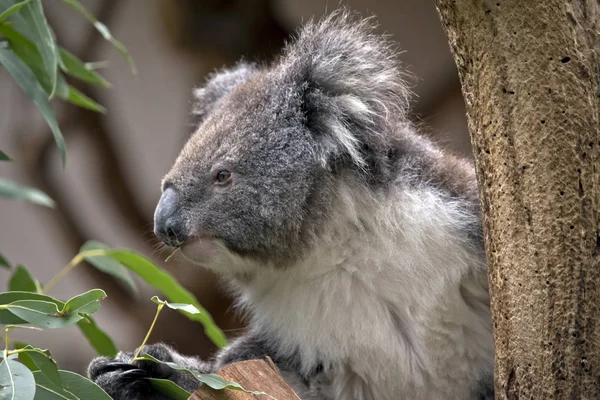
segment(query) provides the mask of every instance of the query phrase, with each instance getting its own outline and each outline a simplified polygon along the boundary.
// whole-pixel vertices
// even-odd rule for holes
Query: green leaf
[[[54,95],[57,86],[58,64],[58,52],[53,34],[48,25],[46,18],[44,14],[41,0],[33,0],[21,9],[20,13],[29,26],[30,31],[32,35],[31,39],[36,45],[42,57],[43,63],[50,79],[52,91],[51,89],[50,99]]]
[[[23,16],[21,12],[17,12],[11,14],[7,17],[6,22],[13,26],[13,27],[31,40],[33,37],[33,33],[32,33],[28,23]],[[15,4],[15,0],[0,0],[0,12],[4,12],[11,8]]]
[[[0,151],[0,161],[12,161],[10,157],[5,153],[1,150]]]
[[[30,300],[32,299],[13,301],[0,307],[7,309],[19,318],[32,324],[44,328],[61,328],[75,324],[84,318],[83,313],[90,314],[98,310],[100,306],[99,301],[107,296],[105,292],[99,289],[95,289],[74,297],[68,301],[61,307],[56,301],[38,300]]]
[[[274,398],[266,393],[259,391],[250,391],[243,388],[239,383],[227,381],[217,374],[203,374],[197,371],[185,368],[175,363],[161,361],[147,354],[141,356],[136,358],[136,360],[146,360],[166,365],[174,369],[191,375],[201,382],[205,384],[213,389],[218,390],[229,389],[241,391],[256,395],[264,395],[274,399]]]
[[[51,302],[62,308],[65,303],[46,295],[30,292],[12,291],[10,292],[6,292],[0,293],[0,305],[7,305],[14,302],[22,300],[33,300]],[[18,317],[12,313],[7,309],[0,309],[0,324],[21,324],[28,323],[23,319]]]
[[[3,359],[0,365],[0,400],[30,400],[34,399],[35,391],[35,381],[32,372],[22,364],[12,359]]]
[[[179,386],[174,382],[170,380],[165,379],[149,378],[145,378],[145,380],[149,381],[152,388],[166,396],[170,399],[175,400],[188,400],[191,394],[184,389]]]
[[[42,350],[29,345],[21,349],[26,351],[19,352],[19,358],[23,357],[25,359],[29,358],[27,364],[33,363],[37,369],[34,370],[39,370],[45,377],[49,381],[58,388],[62,388],[63,384],[59,372],[57,365],[48,350]]]
[[[98,327],[91,316],[85,315],[76,323],[93,348],[101,355],[114,357],[118,351],[111,338]],[[44,301],[54,303],[59,310],[64,309],[65,303],[46,295],[29,292],[5,292],[0,294],[0,305],[5,305],[22,300],[31,300]],[[22,324],[29,322],[15,315],[7,309],[0,309],[0,325],[5,324]]]
[[[109,257],[103,256],[97,256],[95,257],[85,257],[86,261],[98,269],[118,279],[130,290],[135,294],[138,294],[138,289],[127,268],[117,261]],[[85,243],[80,249],[80,252],[91,250],[109,250],[108,246],[98,241],[90,240]]]
[[[104,107],[73,87],[69,85],[68,88],[68,95],[67,100],[73,104],[86,109],[96,112],[101,113],[105,113],[106,111],[105,107]]]
[[[7,309],[20,318],[36,326],[44,328],[53,329],[62,328],[73,325],[83,318],[77,313],[61,315],[56,304],[52,302],[33,300],[20,300],[1,307]]]
[[[0,178],[0,197],[7,198],[13,200],[25,200],[40,205],[52,208],[54,207],[54,201],[41,191],[37,189],[19,185],[11,181]]]
[[[106,293],[100,289],[94,289],[74,297],[67,301],[62,309],[59,311],[61,315],[66,315],[80,313],[90,314],[96,312],[100,307],[100,301],[106,298]]]
[[[31,99],[38,108],[44,117],[52,132],[56,143],[60,152],[63,165],[66,163],[66,148],[63,136],[61,132],[52,107],[48,100],[46,93],[43,88],[37,80],[34,74],[14,53],[7,49],[0,48],[0,62],[6,69],[16,82]]]
[[[97,385],[91,381],[78,374],[69,371],[59,370],[59,372],[65,391],[61,392],[57,392],[51,382],[42,374],[38,371],[34,372],[36,391],[35,396],[35,400],[79,399],[92,400],[112,400],[110,396]]]
[[[174,303],[178,303],[191,304],[201,312],[197,314],[184,313],[189,318],[204,325],[206,335],[212,340],[214,344],[221,348],[227,345],[227,340],[224,334],[218,327],[208,312],[201,306],[196,298],[188,291],[180,285],[172,275],[156,266],[148,259],[130,250],[106,250],[105,255],[119,261],[120,263],[139,276],[149,284],[163,293],[168,299]]]
[[[8,287],[10,291],[17,291],[36,292],[38,287],[34,279],[30,274],[28,270],[21,265],[18,265],[10,279]]]
[[[88,316],[77,323],[78,326],[91,345],[99,355],[114,358],[118,352],[118,350],[111,338],[102,330],[98,327],[92,317]]]
[[[8,42],[10,46],[10,50],[28,66],[34,74],[41,85],[48,94],[52,92],[52,82],[44,67],[42,57],[34,43],[29,40],[25,35],[15,29],[12,25],[6,24],[0,24],[0,33]]]
[[[32,372],[40,370],[40,369],[35,363],[30,355],[26,352],[19,352],[18,355],[19,361],[27,367]]]
[[[80,12],[98,31],[103,36],[105,40],[109,41],[122,55],[128,62],[131,70],[134,75],[137,73],[133,60],[129,53],[123,44],[114,38],[107,27],[93,16],[79,1],[75,0],[62,0],[66,3],[72,7]]]
[[[19,361],[26,366],[32,372],[40,369],[37,366],[33,361],[27,354],[28,353],[24,352],[18,354]],[[25,343],[19,342],[14,342],[14,345],[15,349],[19,349],[24,348],[31,345]]]
[[[53,82],[44,67],[42,58],[36,46],[25,36],[14,29],[11,25],[5,24],[0,24],[0,34],[10,43],[10,50],[29,67],[48,96],[52,93],[53,87]],[[63,99],[68,99],[69,89],[64,77],[60,73],[57,75],[56,94]]]
[[[4,255],[0,253],[0,267],[2,267],[10,270],[12,267],[11,265],[8,261],[4,256]]]
[[[183,311],[192,314],[197,314],[201,312],[194,306],[190,304],[176,303],[170,303],[166,301],[160,300],[157,296],[153,296],[151,299],[154,303],[159,304],[164,304],[171,309]]]
[[[111,87],[110,83],[103,77],[92,69],[90,65],[84,63],[74,55],[63,48],[59,48],[59,52],[62,62],[62,70],[67,74],[73,77],[89,83],[106,87]]]
[[[31,0],[26,0],[21,2],[20,2],[13,5],[5,10],[1,13],[0,14],[0,22],[4,22],[9,16],[18,11],[24,6],[28,4]]]

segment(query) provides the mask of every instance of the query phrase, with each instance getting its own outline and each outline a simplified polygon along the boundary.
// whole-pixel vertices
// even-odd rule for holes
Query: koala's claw
[[[106,373],[115,371],[119,370],[130,371],[128,370],[140,369],[136,365],[128,363],[120,362],[111,362],[102,365],[94,370],[94,373],[91,379],[94,379],[98,376]]]
[[[121,376],[122,379],[129,379],[136,380],[136,379],[149,377],[149,373],[146,371],[142,369],[134,369],[122,373]]]

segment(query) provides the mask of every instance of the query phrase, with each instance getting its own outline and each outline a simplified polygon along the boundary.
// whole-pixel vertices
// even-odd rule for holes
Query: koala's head
[[[370,179],[384,173],[395,124],[404,119],[407,93],[389,45],[380,37],[374,34],[368,21],[358,21],[346,12],[339,12],[315,24],[309,23],[285,50],[281,58],[266,68],[240,63],[236,67],[213,74],[203,87],[197,90],[195,111],[199,119],[198,128],[188,141],[162,184],[163,193],[155,213],[155,233],[168,245],[182,248],[183,255],[200,264],[220,270],[228,270],[226,264],[242,259],[249,264],[283,265],[302,256],[321,224],[325,224],[336,183],[347,172]]]

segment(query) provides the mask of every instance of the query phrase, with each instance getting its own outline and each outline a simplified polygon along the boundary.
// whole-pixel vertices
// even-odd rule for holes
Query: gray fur
[[[200,123],[162,183],[177,192],[176,209],[187,238],[181,252],[189,258],[222,275],[237,296],[239,309],[249,316],[250,331],[220,352],[211,363],[184,357],[160,344],[146,349],[203,371],[214,371],[233,361],[270,356],[303,399],[325,400],[426,399],[492,399],[493,352],[489,300],[475,177],[471,164],[442,151],[417,133],[406,117],[409,93],[397,64],[393,47],[374,31],[372,23],[341,10],[317,23],[309,22],[273,65],[261,67],[242,64],[214,75],[196,93]],[[103,358],[91,362],[90,375],[118,399],[149,398],[143,382],[124,379],[122,371],[104,372],[111,361]],[[221,169],[233,172],[228,184],[215,184],[215,176]],[[197,384],[174,373],[168,377],[192,390]],[[156,225],[165,224],[157,211]]]

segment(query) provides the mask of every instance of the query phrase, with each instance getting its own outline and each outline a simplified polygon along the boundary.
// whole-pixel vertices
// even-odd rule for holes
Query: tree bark
[[[438,0],[437,5],[459,72],[475,158],[481,202],[489,276],[495,347],[495,391],[497,399],[600,399],[600,262],[599,258],[600,148],[599,108],[600,84],[600,3],[596,0]]]

